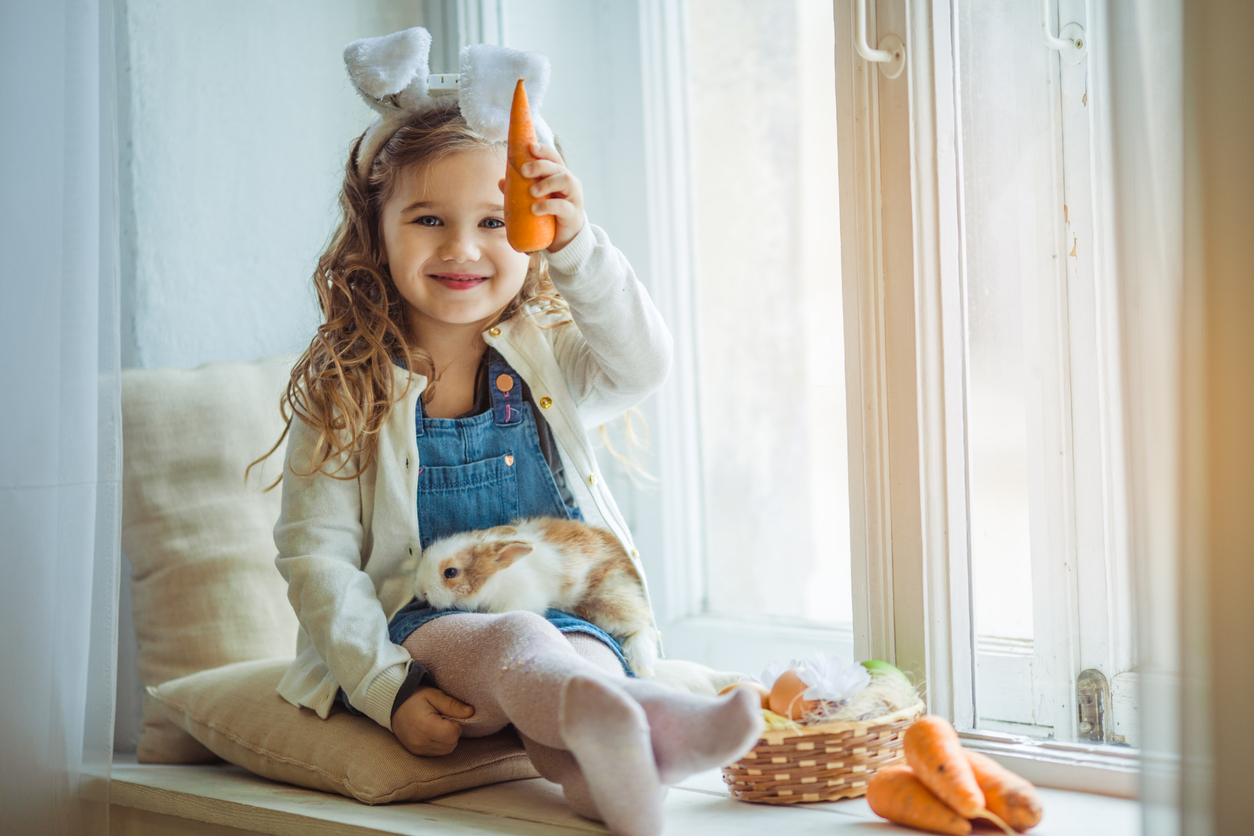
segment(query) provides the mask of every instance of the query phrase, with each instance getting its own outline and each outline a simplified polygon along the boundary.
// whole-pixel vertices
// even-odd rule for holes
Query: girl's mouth
[[[447,274],[430,274],[428,276],[445,287],[454,290],[468,290],[488,280],[488,277],[479,275],[469,274],[445,273]]]

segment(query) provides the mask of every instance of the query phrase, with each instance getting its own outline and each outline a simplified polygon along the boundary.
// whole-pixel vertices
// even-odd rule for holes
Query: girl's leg
[[[725,764],[749,749],[757,739],[762,722],[755,698],[744,688],[717,700],[685,693],[656,683],[623,677],[616,655],[594,637],[574,634],[565,642],[555,628],[541,617],[526,612],[500,615],[448,615],[422,626],[404,644],[429,669],[441,689],[476,708],[476,716],[465,724],[468,737],[489,734],[514,721],[539,772],[562,785],[576,813],[605,820],[615,832],[656,832],[660,827],[660,807],[665,784],[675,783],[695,772]],[[571,751],[577,764],[573,765],[562,751]],[[580,782],[580,767],[588,783]]]
[[[443,616],[420,627],[403,643],[414,658],[426,666],[440,689],[476,708],[476,716],[465,723],[467,736],[483,736],[512,721],[521,734],[544,747],[569,751],[585,777],[592,809],[588,811],[575,792],[578,813],[595,812],[616,834],[660,834],[662,827],[661,803],[664,793],[654,762],[647,719],[642,708],[618,686],[617,680],[580,656],[548,621],[532,613],[515,612],[498,615],[468,614]]]
[[[562,786],[565,798],[573,811],[582,816],[599,821],[601,817],[595,806],[587,783],[577,762],[569,751],[547,747],[520,733],[520,736],[533,765],[542,777]],[[625,678],[618,657],[600,640],[590,635],[579,633],[565,633],[564,636],[578,655],[602,670],[609,676],[621,679]]]
[[[624,676],[616,655],[601,640],[586,634],[572,634],[567,637],[578,653],[600,667],[620,677],[619,684],[644,708],[651,730],[651,741],[660,778],[665,785],[676,785],[692,774],[729,763],[749,750],[758,740],[762,725],[758,701],[753,695],[739,696],[745,689],[737,689],[732,696],[713,700],[645,679],[629,679]]]

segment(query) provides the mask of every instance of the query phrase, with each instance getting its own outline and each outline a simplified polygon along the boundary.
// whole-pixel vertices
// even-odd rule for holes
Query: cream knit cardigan
[[[356,479],[340,480],[321,475],[300,478],[292,469],[308,472],[316,432],[302,420],[293,420],[286,452],[281,514],[275,528],[276,565],[288,584],[288,597],[298,617],[297,655],[277,688],[282,698],[327,717],[341,686],[354,706],[390,730],[392,704],[412,662],[408,651],[388,639],[387,622],[412,596],[412,580],[420,555],[417,492],[419,461],[415,427],[416,405],[427,379],[394,365],[398,390],[409,380],[409,392],[393,409],[380,432],[376,459]],[[659,314],[627,262],[600,229],[588,223],[560,252],[547,256],[551,279],[570,307],[575,324],[545,329],[543,314],[521,314],[483,334],[527,383],[552,431],[573,494],[587,522],[611,530],[625,546],[643,582],[644,572],[627,526],[599,471],[588,432],[632,407],[660,386],[670,369],[672,340]],[[343,472],[356,473],[355,459]]]

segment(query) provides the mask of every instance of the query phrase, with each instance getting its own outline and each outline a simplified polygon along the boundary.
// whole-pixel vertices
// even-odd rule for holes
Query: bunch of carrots
[[[923,715],[905,731],[903,746],[908,765],[889,766],[879,770],[868,783],[867,800],[873,812],[893,822],[936,833],[963,836],[972,832],[972,819],[988,819],[1008,833],[1024,832],[1039,823],[1042,813],[1039,797],[1031,783],[1003,767],[989,757],[963,749],[952,724],[936,715]]]

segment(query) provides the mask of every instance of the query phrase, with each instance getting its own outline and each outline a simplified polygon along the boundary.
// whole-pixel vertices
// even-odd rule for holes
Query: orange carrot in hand
[[[537,138],[527,98],[523,79],[519,79],[516,85],[512,104],[507,143],[507,167],[504,192],[504,215],[507,240],[514,249],[520,252],[529,253],[547,249],[553,242],[556,232],[556,218],[552,215],[537,215],[532,212],[532,205],[537,199],[530,194],[530,188],[540,178],[527,178],[522,175],[520,167],[536,158],[531,149]]]
[[[1021,833],[1026,831],[1040,822],[1042,815],[1041,802],[1035,788],[1030,782],[1006,768],[988,756],[975,752],[965,751],[966,756],[973,769],[976,780],[984,793],[987,809],[1000,817],[1011,827]]]
[[[971,823],[942,802],[919,780],[909,766],[899,765],[880,768],[868,783],[866,797],[871,810],[880,816],[896,823],[949,836],[966,836],[972,832]]]
[[[963,818],[988,818],[1008,833],[1013,833],[999,817],[986,809],[985,798],[955,731],[948,721],[936,715],[924,715],[912,723],[903,736],[903,747],[906,758],[918,779],[942,801]]]

